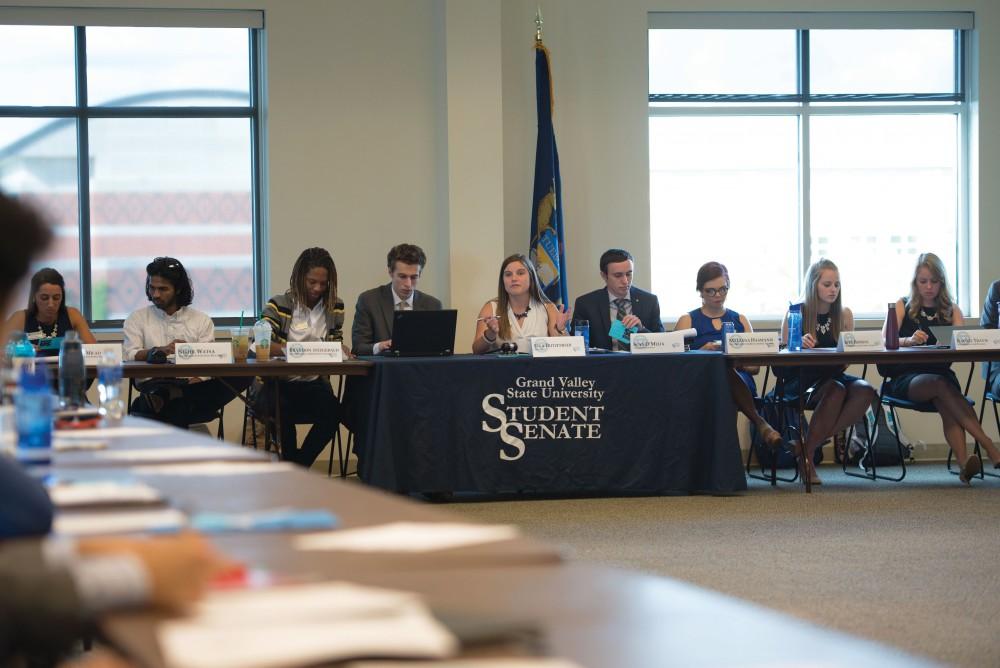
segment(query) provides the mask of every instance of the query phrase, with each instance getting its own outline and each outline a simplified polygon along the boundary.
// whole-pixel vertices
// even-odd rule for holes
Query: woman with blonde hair
[[[531,262],[523,254],[514,254],[503,260],[500,271],[497,298],[489,301],[482,308],[477,319],[475,336],[472,345],[473,353],[482,354],[499,348],[502,343],[515,343],[519,351],[526,352],[528,348],[528,338],[536,336],[566,336],[566,325],[572,309],[556,307],[542,292],[535,270]]]
[[[789,367],[777,367],[775,373],[784,379],[784,399],[795,400],[802,393],[808,393],[805,406],[813,410],[800,460],[803,476],[809,475],[813,485],[821,483],[813,465],[815,451],[827,440],[840,431],[856,423],[873,403],[877,396],[875,390],[862,379],[845,373],[845,366],[806,366],[801,368]],[[810,266],[805,278],[803,301],[801,305],[802,321],[801,328],[803,349],[836,348],[840,332],[855,329],[852,311],[843,305],[839,270],[832,261],[822,258]],[[782,342],[788,342],[788,314],[782,322]]]
[[[945,438],[961,466],[960,480],[967,484],[981,471],[982,463],[978,456],[966,454],[966,433],[970,434],[987,452],[995,468],[1000,468],[1000,451],[980,425],[973,409],[966,400],[958,380],[948,363],[930,364],[915,363],[904,365],[878,365],[879,372],[886,380],[886,394],[910,401],[933,404],[941,417]],[[930,326],[962,325],[964,321],[960,308],[955,304],[948,287],[943,262],[933,253],[924,253],[918,258],[911,283],[910,295],[896,301],[895,313],[899,329],[899,346],[906,347],[938,344]]]

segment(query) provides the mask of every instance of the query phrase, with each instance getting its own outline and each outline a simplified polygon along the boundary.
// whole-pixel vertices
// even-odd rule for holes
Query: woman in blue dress
[[[745,316],[725,307],[730,281],[727,268],[721,263],[712,261],[705,264],[699,269],[696,280],[696,288],[702,299],[702,306],[683,315],[677,321],[676,330],[695,328],[697,335],[689,346],[693,350],[720,350],[724,329],[724,323],[732,323],[736,332],[752,332],[752,326]],[[732,397],[740,411],[755,425],[765,444],[774,449],[782,443],[781,435],[766,422],[757,411],[754,401],[757,391],[753,376],[757,371],[757,367],[742,367],[735,369],[729,368],[729,384]]]
[[[1000,451],[982,428],[973,409],[964,398],[960,383],[948,364],[914,364],[901,365],[879,365],[879,372],[888,379],[886,390],[890,396],[917,402],[933,404],[941,417],[945,438],[961,466],[960,481],[967,484],[981,469],[982,463],[977,456],[967,454],[966,433],[972,436],[987,452],[995,467],[1000,469]],[[938,344],[931,327],[937,325],[963,325],[964,321],[960,308],[954,304],[948,287],[943,263],[934,253],[926,253],[919,256],[912,281],[910,295],[898,300],[895,307],[897,321],[899,325],[899,346],[904,347]]]
[[[807,395],[805,407],[813,410],[804,445],[805,457],[799,457],[803,475],[810,475],[812,485],[821,483],[813,464],[815,450],[837,433],[856,423],[875,402],[877,394],[870,384],[859,378],[845,373],[846,366],[804,366],[800,367],[776,367],[775,374],[784,379],[784,399],[795,401],[804,391]],[[836,348],[840,332],[854,330],[854,319],[850,309],[842,305],[841,283],[837,266],[831,260],[821,259],[809,268],[804,281],[804,297],[801,307],[802,349]],[[787,313],[782,324],[782,342],[788,344],[788,318]]]

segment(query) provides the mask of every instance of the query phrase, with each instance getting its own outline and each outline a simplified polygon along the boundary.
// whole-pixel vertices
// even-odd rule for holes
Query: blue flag
[[[535,266],[544,292],[554,302],[568,305],[567,283],[559,161],[552,120],[553,110],[551,75],[548,51],[539,41],[536,45],[536,93],[538,130],[536,149],[535,171],[531,225],[530,256]]]

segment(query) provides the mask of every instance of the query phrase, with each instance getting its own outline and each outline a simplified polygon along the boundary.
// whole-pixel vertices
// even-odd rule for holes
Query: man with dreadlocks
[[[302,251],[293,268],[288,291],[270,298],[261,316],[272,326],[271,355],[281,355],[285,342],[328,341],[342,342],[343,338],[344,304],[337,296],[337,270],[328,250],[315,247]],[[277,383],[281,428],[279,436],[282,458],[308,468],[331,440],[340,423],[340,404],[331,387],[329,377],[290,377]],[[295,425],[300,423],[313,424],[302,445],[298,450]]]

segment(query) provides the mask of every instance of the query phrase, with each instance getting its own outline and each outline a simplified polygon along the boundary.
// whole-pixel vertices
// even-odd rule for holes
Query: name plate
[[[229,364],[233,362],[232,344],[228,342],[184,343],[178,343],[175,347],[175,360],[176,364],[216,363]]]
[[[684,332],[648,332],[646,333],[634,333],[630,338],[630,350],[632,354],[667,353],[673,353],[684,352]]]
[[[955,350],[995,350],[1000,349],[1000,329],[978,329],[974,330],[953,330],[952,335],[951,348]]]
[[[286,346],[286,361],[290,363],[343,362],[343,350],[341,342],[289,342]]]
[[[568,337],[533,337],[529,339],[531,357],[565,357],[586,356],[586,350],[583,336],[572,336]]]
[[[104,353],[109,352],[115,353],[119,362],[123,361],[123,345],[116,343],[98,343],[94,344],[82,344],[85,366],[92,367],[96,367],[100,362]]]
[[[779,349],[779,332],[748,332],[738,333],[726,333],[726,355],[732,355],[770,353],[777,353]]]
[[[841,332],[839,336],[837,348],[837,352],[855,352],[884,351],[884,345],[881,331],[875,330],[863,330],[859,331]]]

